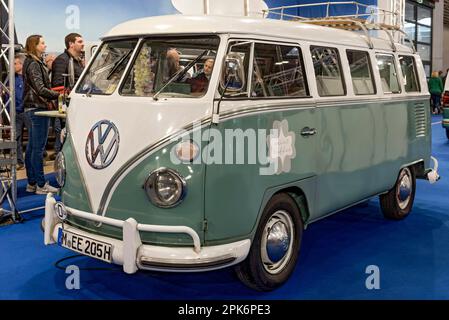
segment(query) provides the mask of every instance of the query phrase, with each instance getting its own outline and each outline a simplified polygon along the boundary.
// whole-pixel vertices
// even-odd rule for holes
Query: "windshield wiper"
[[[108,80],[110,80],[111,77],[123,63],[132,53],[133,52],[131,49],[130,51],[116,62],[112,69],[108,74],[106,78]]]
[[[183,77],[188,71],[191,67],[195,65],[204,55],[210,51],[207,49],[202,53],[198,56],[198,57],[188,64],[185,68],[178,71],[173,77],[169,79],[165,85],[153,96],[153,100],[156,101],[158,100],[158,96],[172,83],[178,79]]]

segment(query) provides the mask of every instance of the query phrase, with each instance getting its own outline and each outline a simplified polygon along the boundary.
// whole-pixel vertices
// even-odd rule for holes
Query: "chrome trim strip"
[[[194,262],[174,261],[170,263],[165,261],[161,261],[147,257],[140,257],[139,263],[142,268],[159,268],[168,269],[168,268],[176,270],[183,269],[181,270],[202,269],[206,269],[224,266],[231,264],[238,258],[230,256],[228,257],[211,259],[203,261],[198,262]]]
[[[103,195],[100,204],[97,214],[104,216],[107,204],[109,203],[110,199],[109,199],[115,189],[114,187],[120,182],[122,177],[125,173],[127,171],[137,165],[139,161],[150,155],[159,149],[164,147],[169,144],[175,139],[186,132],[190,132],[197,125],[202,127],[210,123],[211,123],[211,117],[206,117],[206,118],[188,125],[184,127],[178,131],[172,134],[165,137],[144,149],[140,152],[128,160],[114,175],[109,182]]]
[[[220,120],[228,120],[233,119],[240,116],[244,116],[257,114],[270,112],[273,111],[283,111],[298,110],[313,109],[315,108],[314,103],[309,101],[308,103],[302,103],[299,107],[298,104],[290,105],[292,106],[286,105],[277,106],[269,105],[271,106],[253,107],[244,109],[228,111],[220,114]]]
[[[307,100],[303,100],[299,99],[290,103],[285,103],[281,105],[267,104],[235,110],[225,112],[220,114],[220,119],[225,120],[232,118],[238,115],[242,115],[260,113],[271,111],[284,111],[302,109],[310,109],[315,107],[335,107],[355,105],[361,105],[369,103],[381,103],[411,101],[416,101],[417,99],[428,100],[428,95],[419,95],[417,96],[412,96],[404,97],[404,96],[392,98],[383,98],[361,99],[354,102],[354,99],[346,100],[329,100],[325,101]]]
[[[286,104],[278,105],[269,104],[242,109],[229,111],[220,114],[220,120],[228,120],[236,117],[240,115],[256,114],[261,113],[272,111],[283,111],[307,109],[312,109],[316,107],[324,108],[325,107],[336,107],[356,105],[362,105],[370,103],[386,103],[391,102],[391,103],[407,101],[416,101],[417,98],[422,98],[422,100],[427,100],[427,96],[416,96],[412,97],[403,97],[392,99],[368,99],[355,101],[353,100],[332,100],[317,102],[308,100],[306,101],[297,101]]]
[[[362,105],[374,103],[392,103],[414,101],[419,101],[418,99],[425,101],[429,100],[427,96],[420,95],[422,96],[404,97],[399,97],[392,99],[378,98],[380,99],[363,99],[355,101],[353,100],[337,100],[321,101],[316,103],[318,107],[336,107],[356,105]]]

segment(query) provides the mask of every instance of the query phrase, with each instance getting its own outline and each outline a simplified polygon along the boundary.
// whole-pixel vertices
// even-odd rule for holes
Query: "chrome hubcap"
[[[261,256],[264,267],[267,272],[274,275],[280,273],[285,267],[290,260],[292,253],[294,234],[294,227],[293,220],[287,212],[283,211],[278,211],[271,216],[264,229],[262,237],[261,250]]]
[[[412,175],[409,169],[408,168],[401,170],[401,175],[400,175],[396,193],[399,206],[402,210],[406,209],[410,202],[413,189],[412,180]]]

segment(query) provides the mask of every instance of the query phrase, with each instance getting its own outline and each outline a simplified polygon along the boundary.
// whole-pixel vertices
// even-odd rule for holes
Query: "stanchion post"
[[[14,23],[15,19],[14,13],[15,7],[15,0],[8,0],[9,10],[9,28],[9,74],[10,96],[10,106],[11,128],[11,141],[14,142],[16,141],[16,102],[15,95],[16,97],[15,86],[15,68],[14,64],[15,58],[15,27]],[[11,209],[13,216],[14,221],[16,221],[16,216],[17,190],[17,174],[16,165],[18,156],[17,153],[17,148],[13,148],[11,151],[11,156],[13,159],[13,163],[11,166],[11,184],[12,198]]]

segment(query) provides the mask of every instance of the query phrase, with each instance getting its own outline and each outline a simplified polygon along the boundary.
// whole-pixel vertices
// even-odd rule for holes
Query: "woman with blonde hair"
[[[29,139],[26,152],[26,157],[25,162],[28,180],[27,192],[44,195],[50,193],[57,193],[59,190],[51,186],[45,179],[43,164],[44,152],[48,137],[49,122],[49,118],[37,116],[35,113],[39,111],[48,111],[53,101],[58,99],[59,93],[51,90],[51,85],[47,68],[43,60],[43,56],[46,50],[46,46],[44,38],[39,35],[31,35],[26,42],[26,58],[23,69],[25,87],[24,94],[24,103],[25,111],[31,118],[32,127],[29,133]]]
[[[429,88],[429,92],[431,93],[431,98],[433,106],[433,114],[437,114],[441,112],[441,97],[444,90],[444,88],[443,83],[438,71],[434,71],[430,80],[428,84]]]

